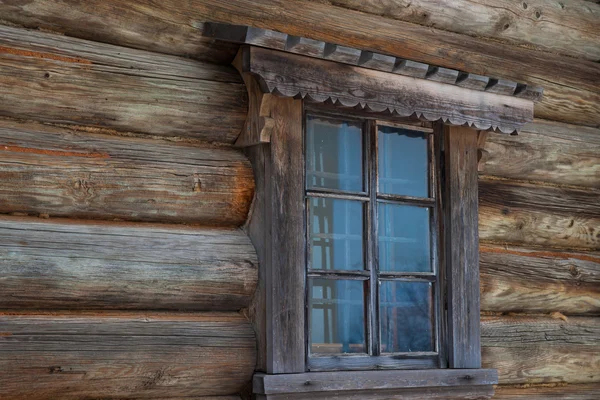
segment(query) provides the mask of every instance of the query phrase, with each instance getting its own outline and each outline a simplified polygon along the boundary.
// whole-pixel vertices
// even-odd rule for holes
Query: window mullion
[[[370,297],[369,306],[370,338],[371,354],[375,356],[380,355],[380,336],[378,286],[379,288],[378,271],[378,239],[377,232],[378,228],[377,205],[377,189],[378,179],[377,156],[377,131],[376,122],[372,120],[367,120],[366,126],[368,149],[369,192],[370,198],[369,207],[369,215],[370,219],[368,237],[369,235],[369,249],[368,253],[370,270],[370,276],[369,289]]]

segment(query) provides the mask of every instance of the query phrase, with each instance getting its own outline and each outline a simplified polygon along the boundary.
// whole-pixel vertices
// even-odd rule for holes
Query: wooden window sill
[[[257,400],[323,400],[328,399],[371,400],[420,399],[490,399],[493,394],[493,385],[498,383],[497,371],[489,369],[439,369],[435,370],[398,370],[319,372],[271,375],[260,373],[254,374],[253,387]]]

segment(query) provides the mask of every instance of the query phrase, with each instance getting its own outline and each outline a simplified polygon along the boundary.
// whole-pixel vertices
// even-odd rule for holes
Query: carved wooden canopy
[[[533,105],[542,97],[542,89],[501,79],[472,74],[375,53],[288,35],[283,33],[249,27],[218,24],[206,24],[205,34],[216,39],[243,44],[234,63],[242,75],[249,91],[251,107],[262,117],[268,117],[269,95],[307,99],[311,101],[406,117],[413,116],[430,121],[441,120],[448,124],[466,126],[481,130],[492,130],[510,134],[518,132],[523,125],[533,120]],[[246,124],[254,124],[252,131],[263,137],[245,138],[243,145],[268,141],[269,119],[256,118]]]

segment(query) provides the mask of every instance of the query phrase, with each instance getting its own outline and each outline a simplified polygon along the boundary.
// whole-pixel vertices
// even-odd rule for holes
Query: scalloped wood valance
[[[400,59],[390,56],[287,35],[283,33],[255,28],[218,24],[207,24],[206,34],[217,39],[243,44],[233,64],[242,75],[248,88],[251,112],[244,137],[239,145],[247,145],[268,141],[269,133],[269,99],[271,95],[306,99],[311,102],[328,103],[342,107],[354,107],[361,110],[401,117],[413,116],[430,121],[440,120],[449,125],[467,126],[480,130],[490,130],[514,134],[526,123],[532,121],[534,102],[541,98],[542,89],[500,79],[496,79]],[[248,137],[248,131],[254,132],[254,137]]]

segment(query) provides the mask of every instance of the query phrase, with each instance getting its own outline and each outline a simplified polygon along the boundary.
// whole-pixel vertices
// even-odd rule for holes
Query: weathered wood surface
[[[167,141],[99,134],[39,124],[0,120],[0,176],[2,180],[0,187],[0,213],[23,213],[65,217],[191,223],[232,226],[239,226],[246,220],[252,197],[254,186],[251,165],[242,153],[232,148],[171,142]]]
[[[391,389],[393,390],[367,390],[350,393],[340,392],[320,392],[310,393],[307,397],[307,393],[286,394],[257,395],[256,400],[304,400],[308,398],[315,400],[379,400],[383,399],[388,400],[459,400],[470,399],[483,400],[492,398],[493,392],[493,386],[445,388]]]
[[[533,101],[507,96],[500,96],[487,92],[483,93],[430,80],[418,79],[397,74],[353,66],[264,48],[243,46],[236,60],[236,64],[240,64],[245,76],[252,74],[258,81],[263,92],[285,97],[305,98],[317,103],[330,103],[343,107],[350,107],[406,117],[414,115],[430,121],[441,120],[452,125],[463,125],[485,130],[490,128],[505,133],[512,133],[533,119]],[[294,65],[293,70],[288,67]]]
[[[588,345],[590,352],[594,352],[600,344],[600,318],[592,317],[561,317],[553,318],[549,316],[542,316],[515,315],[498,317],[490,316],[482,316],[481,323],[482,347],[518,348],[531,345],[552,346],[558,346],[573,345],[582,346],[582,352]],[[596,352],[595,356],[600,363],[600,353]]]
[[[600,46],[598,46],[598,25],[600,21],[600,5],[580,0],[558,2],[550,0],[537,0],[520,2],[508,0],[360,0],[328,0],[330,4],[363,12],[477,37],[485,37],[537,49],[595,61],[600,60]]]
[[[541,120],[537,120],[525,125],[519,136],[495,135],[488,135],[484,147],[480,149],[482,157],[479,164],[480,174],[489,175],[519,180],[543,181],[558,185],[572,185],[600,189],[600,129],[564,124]]]
[[[449,362],[449,368],[481,368],[479,311],[480,307],[479,250],[478,238],[477,159],[477,131],[468,128],[444,126],[444,138],[445,160],[444,164],[446,188],[444,210],[445,243],[450,244],[445,247],[445,262],[447,266],[447,285]]]
[[[586,190],[551,187],[489,179],[479,179],[479,234],[481,240],[502,244],[510,243],[520,245],[536,245],[555,248],[570,248],[586,250],[596,250],[600,248],[600,193],[596,190]]]
[[[519,400],[523,399],[532,400],[597,400],[600,394],[600,383],[594,383],[590,384],[558,384],[555,386],[533,386],[529,385],[517,386],[505,386],[501,385],[496,387],[494,400]]]
[[[598,349],[600,342],[600,319],[571,317],[566,321],[545,316],[535,317],[528,316],[518,317],[482,317],[482,358],[484,368],[498,368],[500,384],[526,384],[563,382],[570,383],[586,383],[597,382],[600,377],[600,353]]]
[[[332,394],[339,391],[351,393],[355,391],[395,389],[399,390],[412,388],[439,387],[451,388],[457,386],[483,386],[497,384],[498,379],[496,370],[474,369],[432,369],[428,370],[409,370],[401,371],[397,370],[385,371],[343,371],[272,375],[256,374],[253,379],[253,393],[268,394],[282,394],[328,392]]]
[[[217,23],[206,23],[204,35],[223,41],[261,47],[284,52],[295,53],[309,57],[335,61],[341,63],[384,72],[410,76],[452,85],[457,84],[460,77],[460,86],[471,89],[509,96],[515,96],[537,102],[543,96],[543,88],[531,86],[502,79],[489,78],[477,75],[472,76],[468,73],[403,59],[366,50],[355,49],[335,44],[298,37],[275,31],[242,25],[236,25]],[[234,64],[238,70],[243,71],[243,66],[239,61],[239,52]],[[424,71],[414,68],[416,63],[424,66]],[[388,80],[395,80],[394,76],[390,76]],[[407,68],[411,64],[413,68]],[[314,74],[318,76],[324,74]]]
[[[87,223],[65,220],[41,222],[33,218],[3,217],[0,221],[0,301],[3,309],[143,309],[166,310],[238,310],[249,305],[257,283],[257,262],[254,248],[245,234],[241,230],[220,228],[206,229],[164,225],[142,224]]]
[[[91,0],[74,5],[68,0],[18,0],[0,5],[0,19],[30,27],[41,27],[84,38],[168,52],[174,54],[190,54],[190,46],[196,46],[201,40],[188,40],[197,28],[199,35],[205,21],[210,21],[255,26],[351,47],[359,48],[482,75],[495,76],[544,87],[544,100],[536,105],[536,117],[595,126],[600,122],[600,64],[587,61],[575,61],[571,58],[508,45],[488,40],[440,30],[306,0],[289,1],[281,0],[239,0],[228,2],[217,0],[204,0],[193,2],[163,1],[159,3],[146,0],[124,3],[119,0]]]
[[[209,141],[232,143],[239,134],[245,119],[247,107],[245,89],[235,69],[172,56],[168,56],[29,30],[0,26],[0,87],[3,97],[0,115],[48,122],[91,126],[157,135],[193,137]]]
[[[4,313],[0,317],[0,392],[2,398],[35,400],[52,398],[71,399],[92,398],[115,399],[162,399],[174,397],[216,396],[239,393],[251,378],[255,360],[255,343],[253,330],[244,317],[236,313],[211,313],[191,315],[129,314],[12,315]]]
[[[480,245],[481,311],[505,312],[548,313],[558,312],[571,315],[583,314],[600,315],[600,253],[587,253],[565,252],[539,249],[535,250],[520,248],[489,245]]]

